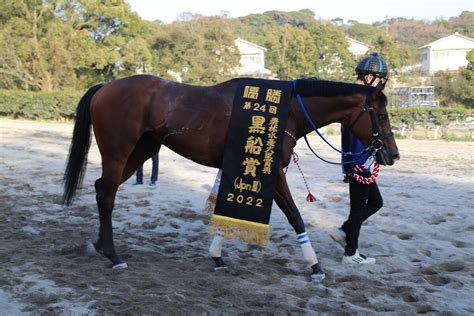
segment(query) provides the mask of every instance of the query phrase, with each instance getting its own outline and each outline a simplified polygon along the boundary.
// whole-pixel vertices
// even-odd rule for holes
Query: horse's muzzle
[[[400,159],[400,155],[398,149],[392,150],[386,150],[386,148],[383,148],[378,151],[376,155],[376,162],[382,165],[389,165],[389,166],[393,165],[396,161]]]
[[[394,162],[400,160],[400,155],[398,151],[398,149],[395,154],[393,154],[392,158]]]

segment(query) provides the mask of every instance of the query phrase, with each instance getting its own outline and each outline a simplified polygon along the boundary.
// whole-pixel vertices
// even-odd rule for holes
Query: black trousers
[[[354,178],[349,177],[350,209],[350,213],[348,218],[343,225],[342,228],[346,235],[346,244],[345,253],[350,256],[354,255],[358,247],[358,240],[362,223],[367,219],[378,211],[383,205],[383,200],[377,185],[376,182],[368,185],[357,182]]]
[[[158,154],[151,156],[152,162],[152,170],[151,181],[156,182],[158,178]],[[143,165],[139,167],[136,172],[136,182],[139,183],[143,183]]]

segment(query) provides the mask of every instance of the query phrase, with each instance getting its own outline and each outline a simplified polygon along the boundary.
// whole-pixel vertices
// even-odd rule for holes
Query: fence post
[[[441,126],[437,125],[434,130],[434,140],[437,140],[438,136],[438,134],[440,127]]]

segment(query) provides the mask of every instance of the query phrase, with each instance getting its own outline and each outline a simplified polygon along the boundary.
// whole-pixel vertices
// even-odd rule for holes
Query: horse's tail
[[[71,205],[77,188],[82,183],[86,168],[87,162],[87,155],[90,147],[91,139],[91,127],[90,106],[92,98],[97,91],[103,86],[103,84],[99,84],[90,88],[80,100],[76,110],[76,116],[72,139],[70,146],[68,158],[64,176],[63,178],[64,190],[62,201],[62,204],[67,206]]]

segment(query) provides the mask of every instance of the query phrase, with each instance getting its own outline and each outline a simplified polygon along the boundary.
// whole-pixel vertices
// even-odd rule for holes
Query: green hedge
[[[438,107],[411,107],[409,108],[389,108],[391,125],[396,126],[400,126],[402,125],[410,129],[414,129],[416,125],[426,128],[430,126],[446,126],[451,122],[462,122],[469,116],[473,115],[473,110]]]
[[[29,119],[62,120],[66,120],[73,119],[77,105],[85,91],[67,91],[45,92],[30,92],[14,90],[0,90],[0,116]],[[472,110],[447,108],[441,107],[415,107],[411,108],[389,108],[391,124],[395,126],[404,126],[409,129],[413,129],[417,126],[421,126],[427,128],[430,126],[445,126],[454,121],[463,121],[466,117],[474,115]]]
[[[31,92],[12,90],[0,90],[0,116],[29,119],[64,120],[73,119],[77,105],[84,92],[68,91],[44,92]]]

